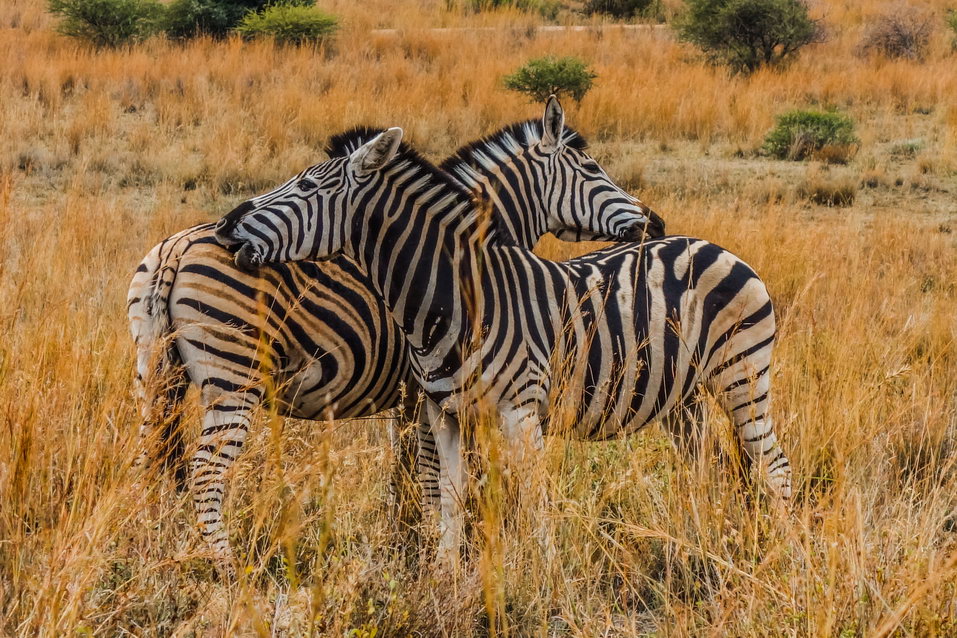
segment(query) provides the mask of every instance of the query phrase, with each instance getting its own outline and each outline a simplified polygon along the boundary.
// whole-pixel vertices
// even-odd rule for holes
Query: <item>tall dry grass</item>
[[[0,13],[0,194],[0,634],[9,635],[319,635],[550,635],[785,636],[956,635],[957,564],[957,220],[954,216],[957,79],[945,40],[937,40],[926,64],[857,58],[853,52],[867,19],[883,10],[877,1],[819,6],[832,25],[832,38],[783,70],[742,78],[707,67],[664,35],[625,32],[533,34],[530,16],[447,13],[440,2],[323,2],[346,19],[335,50],[278,49],[268,44],[198,41],[179,47],[156,39],[132,50],[95,52],[55,35],[37,0],[13,0]],[[226,509],[232,540],[249,567],[233,587],[217,581],[194,529],[190,505],[166,480],[134,489],[129,467],[138,423],[123,299],[132,269],[151,244],[182,227],[217,217],[237,201],[322,157],[320,148],[328,134],[360,122],[401,126],[435,159],[461,142],[540,111],[498,88],[498,77],[532,56],[552,52],[581,55],[594,64],[600,82],[568,120],[592,139],[596,154],[669,221],[670,230],[705,237],[740,254],[764,276],[777,306],[780,326],[773,413],[794,466],[798,494],[791,514],[750,506],[726,467],[685,464],[656,430],[608,444],[549,441],[544,476],[551,496],[544,547],[493,498],[479,499],[474,524],[479,541],[470,568],[455,581],[415,566],[415,553],[393,552],[384,496],[389,462],[382,419],[326,424],[260,418],[234,476]],[[808,102],[841,106],[859,122],[862,151],[848,167],[812,169],[750,157],[777,112]],[[854,181],[880,176],[849,208],[831,209],[803,202],[795,185],[826,172]],[[420,31],[425,26],[506,26],[498,32],[444,34]],[[921,139],[920,157],[891,158],[889,148],[912,137]],[[545,241],[539,252],[557,259],[588,248]],[[710,424],[720,440],[727,424],[717,416]],[[379,27],[399,27],[398,35],[369,35]]]

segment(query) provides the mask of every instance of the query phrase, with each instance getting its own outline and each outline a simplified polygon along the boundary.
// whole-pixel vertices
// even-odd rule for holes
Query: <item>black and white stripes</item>
[[[198,449],[190,463],[194,499],[204,535],[219,555],[228,556],[229,550],[221,509],[225,486],[224,474],[240,452],[248,432],[250,414],[264,399],[267,387],[274,387],[273,401],[281,414],[312,419],[353,417],[409,405],[400,401],[402,384],[410,380],[407,343],[362,270],[350,259],[338,258],[321,263],[286,263],[250,273],[236,267],[232,256],[215,241],[211,225],[198,226],[164,240],[148,254],[134,276],[129,295],[129,316],[137,350],[137,366],[144,409],[144,463],[166,447],[178,447],[174,405],[190,382],[199,387],[205,415]],[[596,238],[659,236],[664,229],[656,216],[594,168],[580,137],[564,127],[559,105],[551,102],[545,120],[514,125],[458,151],[443,167],[453,173],[471,175],[468,184],[492,203],[487,227],[500,242],[530,246],[549,230]],[[318,187],[319,176],[306,172],[257,202],[259,208],[300,196]],[[361,129],[331,140],[330,154],[343,157],[355,150],[356,141],[374,136],[377,132]],[[346,184],[324,175],[325,205],[338,205]],[[342,227],[328,238],[331,247],[347,234]],[[436,468],[427,453],[423,464],[427,478]],[[459,197],[469,197],[462,184],[449,182]],[[395,298],[410,296],[400,286],[389,292]],[[280,228],[266,224],[262,236],[279,233]],[[432,480],[426,480],[427,497],[434,491]],[[310,202],[303,197],[303,211],[310,212]],[[493,165],[482,160],[489,156],[497,157]],[[254,210],[248,203],[235,212]],[[535,183],[535,188],[512,186]],[[434,446],[426,439],[426,452]]]
[[[244,266],[324,257],[339,251],[355,260],[401,329],[409,345],[414,376],[433,403],[434,422],[443,415],[448,426],[433,429],[442,464],[443,548],[455,547],[462,525],[456,499],[464,480],[456,419],[495,405],[507,438],[539,444],[559,392],[574,409],[574,434],[595,440],[631,432],[681,406],[701,386],[710,387],[733,420],[745,455],[767,468],[771,490],[785,497],[790,494],[790,466],[776,439],[768,413],[770,356],[776,327],[767,289],[750,267],[733,255],[709,242],[683,237],[617,245],[562,264],[541,259],[524,247],[502,245],[483,212],[451,179],[401,143],[401,129],[391,129],[365,142],[358,150],[307,169],[296,179],[309,179],[311,188],[284,186],[235,210],[220,223],[216,237],[237,250],[237,262]]]

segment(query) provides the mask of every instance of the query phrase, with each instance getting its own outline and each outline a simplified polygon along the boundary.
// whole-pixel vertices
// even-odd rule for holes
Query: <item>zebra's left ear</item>
[[[541,145],[546,152],[553,152],[559,149],[562,144],[561,140],[564,132],[564,112],[558,100],[555,95],[551,95],[547,101],[545,112],[543,119],[543,131]]]
[[[350,155],[350,164],[359,175],[379,170],[391,161],[397,153],[403,134],[402,128],[394,127],[385,131],[360,147]]]

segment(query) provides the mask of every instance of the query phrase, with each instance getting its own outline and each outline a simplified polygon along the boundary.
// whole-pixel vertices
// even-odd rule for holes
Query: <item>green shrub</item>
[[[268,6],[276,4],[302,6],[314,6],[314,0],[285,0],[281,2],[272,2],[268,0],[173,0],[167,6],[163,22],[163,29],[171,39],[185,39],[201,35],[207,35],[217,38],[226,37],[250,11],[261,11]]]
[[[582,59],[574,57],[555,58],[547,56],[542,58],[533,59],[513,73],[502,78],[505,88],[526,94],[533,100],[543,102],[552,94],[560,97],[566,95],[577,101],[581,100],[590,89],[596,76]]]
[[[225,37],[231,29],[235,28],[247,12],[261,8],[258,2],[248,2],[224,0],[173,0],[168,6],[163,22],[163,29],[172,39],[184,39],[203,34],[219,38]]]
[[[599,13],[609,15],[619,19],[628,19],[636,17],[642,14],[653,4],[654,0],[586,0],[583,7],[583,11],[589,15]]]
[[[697,46],[715,62],[726,63],[738,72],[751,72],[764,65],[775,64],[792,56],[805,45],[823,40],[823,32],[819,24],[809,17],[807,7],[802,0],[687,0],[687,12],[674,23],[678,37]]]
[[[235,31],[246,38],[271,37],[278,43],[289,44],[320,43],[329,39],[338,30],[338,18],[313,6],[283,4],[270,6],[261,12],[248,13]]]
[[[858,142],[854,132],[854,123],[847,115],[836,112],[826,112],[810,110],[792,110],[777,117],[777,125],[767,135],[763,148],[769,154],[780,159],[801,160],[811,157],[816,157],[830,163],[845,163],[853,153]]]
[[[115,47],[142,40],[155,32],[163,12],[163,6],[155,0],[49,0],[48,5],[50,12],[59,16],[61,20],[58,26],[58,31],[65,35],[83,40],[99,47]]]

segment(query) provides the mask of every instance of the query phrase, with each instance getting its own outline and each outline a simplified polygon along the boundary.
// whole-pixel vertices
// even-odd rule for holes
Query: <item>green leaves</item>
[[[854,133],[854,124],[850,117],[842,113],[832,111],[792,110],[778,116],[776,127],[769,132],[765,140],[764,150],[771,155],[780,159],[801,160],[823,153],[827,158],[847,158],[858,141]],[[844,154],[834,151],[844,149]]]
[[[790,56],[806,45],[823,40],[823,33],[819,24],[809,17],[807,7],[802,0],[687,0],[688,12],[675,22],[678,37],[697,46],[713,61],[728,64],[735,71],[749,73],[764,65],[776,64]]]
[[[271,5],[260,13],[248,13],[236,29],[236,32],[246,38],[264,37],[273,37],[278,43],[289,44],[319,43],[331,37],[338,28],[338,18],[313,6]]]
[[[580,59],[572,56],[559,58],[547,56],[542,58],[533,59],[513,73],[502,78],[505,88],[526,94],[534,101],[544,102],[552,93],[558,97],[569,96],[578,103],[591,88],[597,75]]]
[[[163,13],[163,6],[155,0],[49,0],[48,7],[50,12],[62,17],[57,29],[62,34],[84,40],[96,46],[113,48],[142,40],[157,31],[159,27],[159,21]]]

